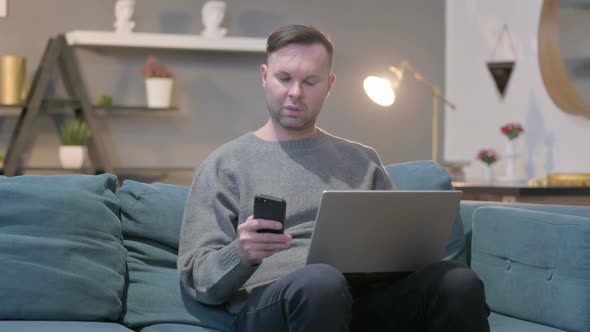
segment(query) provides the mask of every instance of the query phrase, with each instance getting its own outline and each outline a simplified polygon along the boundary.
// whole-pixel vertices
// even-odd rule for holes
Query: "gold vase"
[[[0,104],[11,105],[16,105],[24,103],[26,94],[25,89],[26,67],[26,58],[19,56],[0,56]]]

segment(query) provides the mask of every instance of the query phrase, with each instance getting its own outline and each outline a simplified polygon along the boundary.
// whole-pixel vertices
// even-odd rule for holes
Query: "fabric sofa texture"
[[[141,331],[177,331],[200,326],[214,330],[229,331],[233,329],[233,317],[222,308],[203,305],[189,298],[181,286],[176,268],[176,264],[182,216],[188,193],[188,187],[162,184],[147,184],[134,181],[125,181],[122,187],[116,191],[121,203],[121,216],[125,246],[128,251],[129,282],[127,289],[127,301],[122,320],[125,325],[135,329],[157,324],[162,324]],[[165,323],[176,323],[173,327]],[[186,324],[195,326],[180,326]]]
[[[81,176],[31,176],[8,178],[0,178],[0,260],[1,264],[0,283],[0,319],[31,320],[116,321],[122,312],[126,270],[126,251],[123,245],[119,216],[119,200],[115,194],[116,180],[114,175]]]
[[[197,303],[185,294],[178,279],[176,264],[180,228],[188,187],[126,181],[117,189],[114,175],[36,176],[0,177],[0,326],[0,331],[85,331],[200,332],[233,331],[233,317],[221,308]],[[590,332],[589,293],[590,207],[582,207],[462,201],[460,209],[444,258],[467,262],[484,281],[488,301],[493,312],[489,319],[493,332]],[[399,190],[452,190],[450,177],[442,167],[431,162],[416,162],[388,166],[387,171]]]

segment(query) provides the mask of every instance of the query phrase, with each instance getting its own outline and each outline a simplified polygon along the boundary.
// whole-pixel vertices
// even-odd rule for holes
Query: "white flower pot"
[[[82,168],[86,151],[86,146],[60,146],[59,151],[59,157],[62,167],[66,169],[78,169]]]
[[[145,78],[146,87],[147,105],[151,108],[166,108],[170,107],[171,98],[173,85],[173,78]]]

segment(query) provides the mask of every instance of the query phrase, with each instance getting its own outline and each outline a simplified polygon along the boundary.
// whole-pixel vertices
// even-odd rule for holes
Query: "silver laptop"
[[[394,190],[390,191],[324,191],[318,212],[306,264],[319,263],[328,263],[343,273],[378,273],[415,271],[442,258],[454,220],[458,212],[462,192],[454,190],[442,191],[408,191]]]

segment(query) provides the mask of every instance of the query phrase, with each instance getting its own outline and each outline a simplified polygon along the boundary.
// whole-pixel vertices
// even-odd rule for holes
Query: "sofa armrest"
[[[472,268],[484,282],[487,301],[494,312],[570,331],[586,331],[590,323],[590,247],[590,218],[563,214],[497,206],[489,206],[476,209],[473,216]]]

